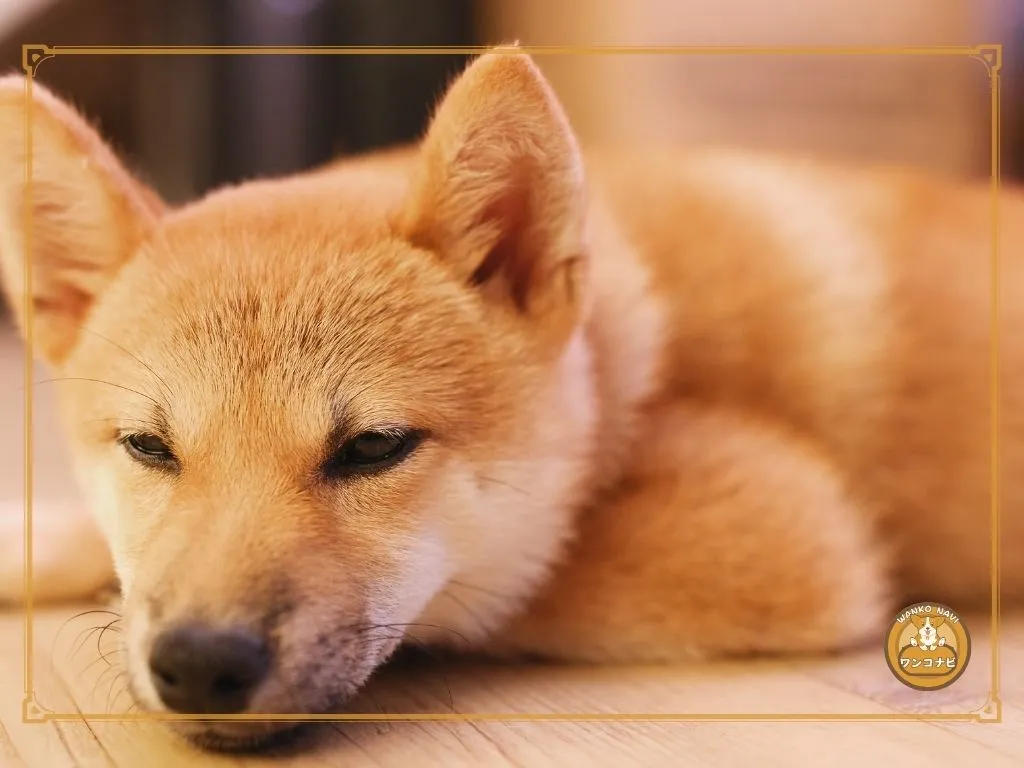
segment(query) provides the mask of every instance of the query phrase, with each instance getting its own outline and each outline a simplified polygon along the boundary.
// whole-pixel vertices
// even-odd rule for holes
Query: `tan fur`
[[[990,192],[908,172],[843,168],[724,149],[581,155],[558,102],[527,56],[503,50],[479,59],[452,85],[421,146],[353,159],[305,175],[225,189],[172,213],[129,176],[81,119],[36,85],[33,222],[35,329],[40,353],[61,375],[61,404],[83,489],[110,548],[124,595],[127,658],[134,691],[144,708],[160,709],[144,661],[155,632],[184,617],[260,628],[274,637],[280,662],[250,711],[320,711],[347,697],[402,639],[587,660],[664,660],[732,654],[827,651],[876,640],[901,601],[930,599],[962,609],[987,605],[990,556]],[[1005,600],[1024,595],[1024,570],[1012,555],[1024,541],[1024,342],[1013,330],[1024,322],[1024,198],[1006,189],[1002,196],[1002,455]],[[0,81],[0,256],[9,297],[24,322],[22,200],[23,81]],[[318,475],[330,435],[412,425],[428,436],[410,458],[388,472],[333,484]],[[132,429],[167,435],[181,458],[177,475],[139,466],[127,457],[117,438]],[[182,725],[189,735],[227,739],[262,736],[270,727]],[[96,586],[66,584],[67,597]]]

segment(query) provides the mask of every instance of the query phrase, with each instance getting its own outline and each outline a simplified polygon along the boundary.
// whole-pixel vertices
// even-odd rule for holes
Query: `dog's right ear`
[[[489,300],[513,310],[558,346],[566,340],[579,318],[586,281],[584,230],[586,199],[582,159],[574,133],[555,94],[531,58],[516,47],[495,49],[474,60],[449,88],[432,119],[421,148],[421,166],[415,178],[401,227],[411,243],[436,253],[465,281]]]
[[[81,325],[98,294],[135,249],[163,211],[163,202],[151,191],[133,179],[96,131],[73,109],[36,82],[31,85],[31,103],[27,98],[26,79],[18,75],[0,77],[0,282],[24,334],[31,311],[33,352],[47,363],[59,364],[73,347]],[[27,124],[31,121],[31,183],[27,184]]]
[[[920,628],[925,624],[923,618],[918,615],[911,615],[910,619],[912,623],[915,627]]]

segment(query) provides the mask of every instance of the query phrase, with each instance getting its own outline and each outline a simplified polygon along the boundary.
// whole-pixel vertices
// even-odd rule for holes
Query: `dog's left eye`
[[[128,434],[123,438],[122,442],[129,455],[143,463],[151,465],[166,465],[175,461],[175,457],[171,449],[163,439],[155,435],[147,433]]]
[[[408,456],[419,441],[417,433],[395,430],[386,431],[369,431],[361,433],[347,442],[326,464],[325,471],[328,476],[336,477],[358,472],[378,471],[392,467]]]

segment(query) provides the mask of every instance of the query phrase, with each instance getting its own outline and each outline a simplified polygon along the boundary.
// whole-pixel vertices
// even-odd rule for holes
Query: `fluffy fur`
[[[731,654],[829,651],[877,640],[900,601],[928,598],[964,610],[988,604],[991,545],[990,190],[897,171],[836,168],[817,162],[720,150],[583,155],[556,98],[528,56],[506,49],[477,58],[446,94],[422,143],[285,179],[252,181],[171,211],[130,174],[82,118],[38,84],[33,87],[33,195],[24,194],[25,83],[15,76],[0,81],[0,255],[10,302],[38,352],[59,376],[62,413],[89,508],[107,544],[123,595],[126,655],[135,694],[143,708],[161,709],[144,660],[157,631],[186,618],[259,628],[273,639],[276,664],[249,711],[318,711],[337,706],[406,638],[503,654],[527,653],[581,660],[673,660]],[[1011,555],[1024,541],[1024,337],[1024,199],[1005,188],[1002,196],[1001,401],[1003,544]],[[336,482],[318,474],[332,438],[410,426],[426,436],[408,459],[386,472]],[[175,473],[141,466],[127,455],[120,438],[138,430],[163,436],[181,460]],[[55,570],[38,576],[40,593],[52,599],[84,597],[112,574]],[[186,735],[231,744],[270,733],[272,726],[182,723]],[[1024,566],[1009,556],[1003,574],[1004,600],[1024,594]],[[32,239],[32,293],[25,293],[23,258]],[[5,534],[4,551],[20,549],[20,532]],[[935,566],[922,569],[913,554],[922,550]]]

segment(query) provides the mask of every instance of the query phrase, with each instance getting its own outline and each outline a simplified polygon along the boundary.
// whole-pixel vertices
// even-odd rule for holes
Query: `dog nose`
[[[261,637],[239,630],[220,630],[200,625],[185,625],[165,631],[156,638],[148,661],[155,687],[164,704],[171,710],[185,714],[228,714],[239,713],[246,709],[253,694],[266,677],[271,665],[271,655],[266,643]]]

